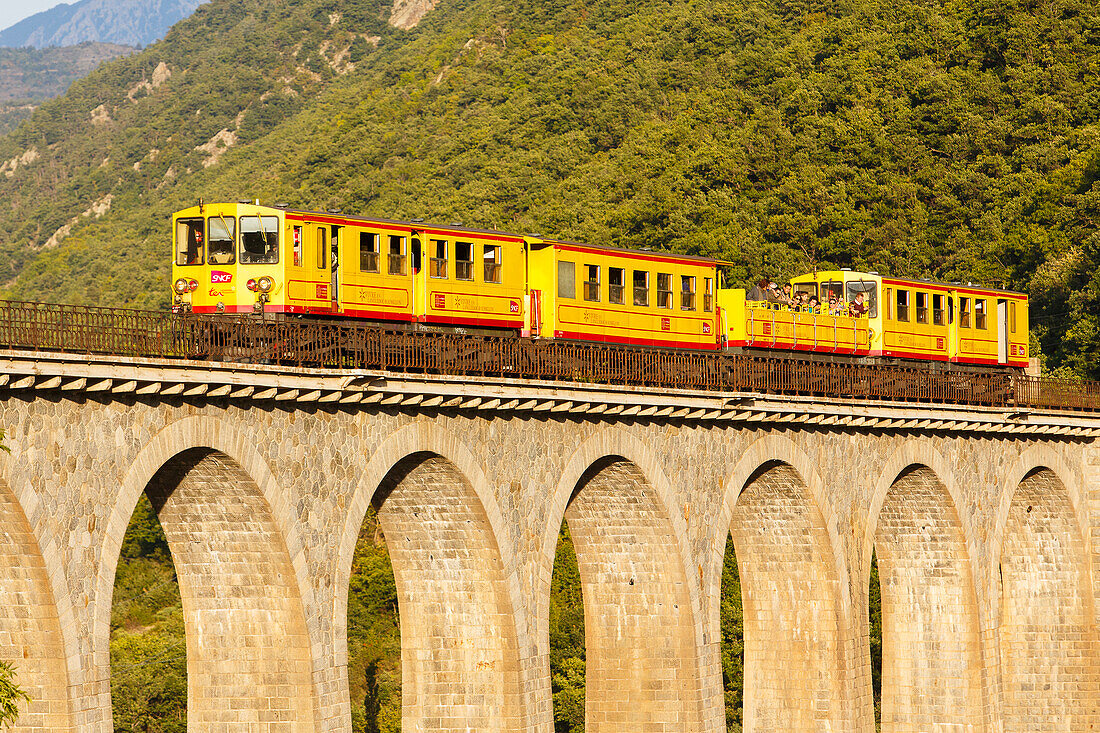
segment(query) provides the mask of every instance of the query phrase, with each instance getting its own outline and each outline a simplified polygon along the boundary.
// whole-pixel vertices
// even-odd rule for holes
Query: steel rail
[[[908,366],[821,361],[793,356],[766,357],[706,351],[683,351],[511,337],[403,330],[370,323],[343,323],[261,319],[254,316],[205,316],[120,308],[0,301],[0,348],[72,354],[270,364],[302,368],[351,368],[460,376],[503,377],[633,386],[651,389],[671,388],[894,401],[906,401],[1048,410],[1100,411],[1100,383],[1031,377],[1015,372],[956,371]]]

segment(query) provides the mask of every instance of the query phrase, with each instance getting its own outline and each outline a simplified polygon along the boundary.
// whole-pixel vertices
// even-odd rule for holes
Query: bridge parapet
[[[0,390],[112,395],[118,398],[259,401],[293,404],[376,405],[421,411],[456,410],[484,412],[569,414],[605,420],[636,419],[742,424],[762,423],[867,430],[1036,435],[1088,438],[1100,436],[1100,422],[1089,414],[1060,411],[832,397],[670,389],[655,390],[641,387],[472,376],[457,379],[448,375],[420,375],[356,369],[323,369],[166,359],[160,360],[10,351],[0,353]]]

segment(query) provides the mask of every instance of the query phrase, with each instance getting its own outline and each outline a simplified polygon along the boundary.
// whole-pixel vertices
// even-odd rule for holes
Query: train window
[[[713,278],[704,278],[703,309],[706,312],[713,312]]]
[[[600,302],[600,267],[597,265],[585,265],[587,277],[584,283],[584,300],[592,302]]]
[[[896,320],[900,322],[909,322],[909,296],[910,294],[908,290],[898,289],[896,293]]]
[[[649,273],[645,271],[638,271],[636,269],[633,273],[633,306],[649,307]]]
[[[501,247],[494,245],[484,245],[483,250],[484,274],[484,282],[489,283],[502,283]]]
[[[389,242],[388,274],[392,275],[405,275],[405,237],[396,235],[389,235]]]
[[[672,278],[671,274],[663,273],[657,273],[657,302],[656,304],[658,308],[672,308]]]
[[[183,219],[177,220],[176,231],[176,265],[182,266],[187,265],[202,265],[204,261],[204,219],[198,219]]]
[[[854,302],[856,298],[856,293],[864,293],[864,302],[867,308],[867,316],[871,318],[877,318],[877,284],[873,281],[867,281],[861,280],[846,283],[847,301]]]
[[[236,222],[233,217],[211,217],[208,221],[207,234],[209,257],[210,264],[232,265],[236,262],[235,242]]]
[[[940,326],[944,325],[944,296],[941,294],[932,294],[932,320],[934,325]]]
[[[241,240],[240,263],[245,264],[277,264],[279,257],[279,248],[278,233],[279,221],[277,216],[243,216],[240,220]]]
[[[952,324],[956,321],[954,317],[955,311],[954,298],[950,296],[947,297],[948,319],[948,325]]]
[[[840,300],[844,300],[843,283],[836,281],[827,281],[820,284],[820,302],[824,303],[828,303],[829,299],[834,295]],[[813,296],[814,294],[811,290],[810,295]]]
[[[975,299],[974,304],[974,314],[975,328],[985,330],[987,327],[987,317],[986,307],[987,301],[984,299]]]
[[[575,298],[575,263],[566,261],[558,261],[558,297],[571,299]]]
[[[624,290],[625,272],[623,268],[608,268],[609,296],[609,303],[618,304],[624,304]]]
[[[430,240],[431,245],[429,250],[432,255],[430,259],[430,277],[435,278],[446,278],[448,275],[448,242],[445,240]]]
[[[1015,334],[1017,332],[1016,309],[1016,303],[1013,301],[1009,301],[1008,305],[1009,323],[1009,328],[1010,332]]]
[[[686,310],[691,311],[695,310],[696,277],[685,275],[681,277],[681,310]]]
[[[299,267],[303,266],[302,248],[303,244],[302,226],[293,226],[293,264],[295,267]]]
[[[327,231],[322,227],[318,227],[316,234],[316,265],[318,269],[325,269],[326,263],[326,239]],[[243,233],[243,225],[242,227],[242,235]]]
[[[364,232],[360,232],[360,269],[363,272],[374,273],[379,273],[379,235],[375,233]]]
[[[817,283],[813,282],[809,282],[807,283],[798,283],[794,284],[794,291],[795,295],[802,293],[806,293],[808,297],[818,297],[818,290]]]
[[[961,328],[971,328],[970,317],[970,299],[966,297],[959,297],[959,324]]]
[[[918,291],[914,293],[915,309],[915,322],[919,324],[928,324],[928,294],[923,292]]]
[[[455,243],[456,279],[461,280],[473,280],[473,244],[459,241]]]

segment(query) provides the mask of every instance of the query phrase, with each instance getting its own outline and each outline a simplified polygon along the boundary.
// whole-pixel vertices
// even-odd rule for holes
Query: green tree
[[[567,523],[563,522],[559,533],[551,581],[549,613],[550,665],[553,705],[556,733],[583,733],[585,705],[585,632],[582,590],[577,560]]]
[[[725,696],[726,723],[729,733],[739,733],[742,728],[744,674],[744,637],[742,600],[738,569],[732,537],[727,536],[721,584],[720,618],[721,638],[721,658]]]
[[[882,654],[882,624],[881,601],[881,588],[876,555],[873,550],[870,573],[869,592],[869,634],[872,680],[872,687],[876,730],[881,728]]]
[[[29,695],[17,685],[15,670],[11,664],[0,660],[0,727],[5,727],[14,724],[20,713],[18,703],[31,701]]]

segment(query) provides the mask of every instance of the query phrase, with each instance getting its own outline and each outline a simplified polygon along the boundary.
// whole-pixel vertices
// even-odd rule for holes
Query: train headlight
[[[184,278],[179,278],[174,282],[173,287],[174,291],[178,294],[183,294],[187,292],[189,286],[188,281]]]
[[[257,286],[262,293],[270,293],[273,289],[275,285],[275,282],[273,278],[265,275],[258,279]]]
[[[252,278],[247,281],[246,288],[250,291],[256,291],[258,286],[256,279]]]
[[[188,292],[193,292],[197,290],[200,284],[194,279],[190,279],[188,282]]]

